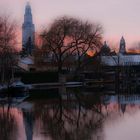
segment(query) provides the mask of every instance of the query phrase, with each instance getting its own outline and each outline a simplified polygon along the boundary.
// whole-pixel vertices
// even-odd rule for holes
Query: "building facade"
[[[24,22],[22,26],[22,46],[24,50],[27,50],[25,51],[29,54],[31,54],[34,47],[35,37],[35,27],[33,23],[32,14],[31,7],[29,3],[28,2],[25,8],[24,21]]]
[[[119,52],[115,54],[116,53],[112,54],[110,53],[109,55],[109,53],[105,55],[106,54],[101,55],[101,63],[102,65],[111,66],[127,66],[140,65],[140,54],[133,54],[127,53],[126,48],[125,38],[124,40],[123,36],[120,41]],[[102,47],[106,47],[106,48],[108,47],[106,44]]]

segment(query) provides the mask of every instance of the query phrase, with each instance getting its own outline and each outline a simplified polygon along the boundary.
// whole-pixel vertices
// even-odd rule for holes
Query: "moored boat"
[[[23,96],[28,93],[28,86],[27,86],[22,82],[19,80],[14,82],[9,86],[9,90],[13,97],[16,96],[16,97],[21,96],[19,97]]]
[[[29,97],[28,91],[28,87],[23,83],[19,80],[18,80],[14,82],[8,86],[4,86],[0,88],[0,101],[3,102],[1,101],[6,102],[10,102],[8,101],[12,102],[16,102],[19,103],[23,101],[27,98]]]

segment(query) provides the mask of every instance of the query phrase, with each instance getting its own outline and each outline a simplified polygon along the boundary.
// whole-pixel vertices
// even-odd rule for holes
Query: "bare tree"
[[[74,64],[75,61],[76,63],[77,68],[80,68],[82,62],[84,57],[87,53],[89,51],[93,51],[96,53],[97,53],[101,46],[102,34],[102,27],[96,24],[91,24],[87,22],[84,22],[80,20],[73,18],[66,17],[62,17],[54,21],[49,30],[44,30],[41,35],[43,44],[43,47],[47,48],[51,52],[54,57],[54,61],[56,62],[58,67],[58,71],[61,72],[64,65],[64,63],[65,65],[70,58]]]
[[[12,76],[13,67],[15,64],[15,55],[16,51],[15,47],[16,43],[16,27],[17,27],[15,23],[11,21],[9,16],[0,16],[0,65],[1,77],[1,81],[2,83],[6,82],[10,83],[9,82]]]

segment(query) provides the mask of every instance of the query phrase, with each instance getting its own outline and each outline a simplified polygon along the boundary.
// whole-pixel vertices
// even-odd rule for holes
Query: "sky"
[[[104,35],[104,40],[106,40],[111,44],[117,44],[122,36],[126,39],[127,47],[131,46],[135,43],[140,42],[140,0],[28,0],[31,3],[34,23],[35,23],[36,29],[38,32],[43,26],[48,26],[52,23],[55,18],[60,17],[64,15],[74,16],[74,17],[90,21],[90,22],[99,23],[103,26],[104,32],[103,37]],[[25,5],[27,2],[27,0],[4,0],[0,0],[0,12],[9,14],[18,21],[20,26],[22,25]]]

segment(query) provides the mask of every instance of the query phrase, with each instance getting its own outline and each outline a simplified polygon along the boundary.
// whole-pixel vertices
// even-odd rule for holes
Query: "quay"
[[[62,86],[65,87],[79,87],[83,86],[83,82],[68,82],[62,83],[64,82],[60,83],[62,82],[57,82],[53,83],[41,83],[33,84],[29,84],[25,85],[30,89],[28,90],[40,90],[47,89],[58,88]]]

